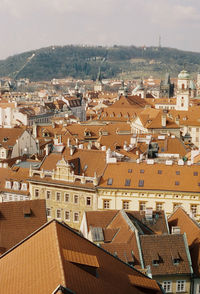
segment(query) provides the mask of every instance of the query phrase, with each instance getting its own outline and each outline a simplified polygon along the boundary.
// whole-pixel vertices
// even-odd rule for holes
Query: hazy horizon
[[[198,35],[200,28],[200,2],[193,0],[103,0],[99,1],[95,0],[31,0],[27,1],[23,0],[1,0],[0,5],[0,23],[2,28],[1,37],[2,41],[0,49],[0,59],[4,59],[13,55],[50,46],[65,46],[69,44],[77,45],[80,44],[108,46],[118,45],[127,46],[158,46],[159,42],[159,36],[161,36],[161,46],[196,52],[200,52],[200,42]]]

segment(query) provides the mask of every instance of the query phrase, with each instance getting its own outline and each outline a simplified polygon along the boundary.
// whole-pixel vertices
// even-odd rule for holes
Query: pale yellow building
[[[176,207],[181,206],[198,221],[200,220],[200,208],[199,204],[200,196],[200,166],[196,165],[184,165],[183,161],[178,163],[182,165],[174,164],[171,160],[166,160],[165,164],[155,163],[153,159],[146,162],[139,163],[127,162],[121,162],[108,164],[97,188],[98,190],[98,209],[112,209],[139,210],[145,210],[148,206],[156,210],[165,210],[166,214],[168,215],[172,213]]]

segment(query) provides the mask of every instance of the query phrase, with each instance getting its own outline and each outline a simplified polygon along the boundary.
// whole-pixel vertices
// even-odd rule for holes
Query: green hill
[[[127,47],[123,46],[104,47],[62,46],[51,47],[44,48],[12,56],[4,60],[0,60],[0,77],[9,76],[13,78],[28,78],[33,81],[44,80],[50,80],[53,78],[62,78],[69,77],[85,79],[96,79],[99,67],[101,67],[102,77],[107,78],[117,77],[124,78],[132,78],[147,77],[152,74],[155,76],[163,76],[168,71],[172,76],[176,76],[184,68],[193,73],[200,71],[200,53],[188,52],[170,48],[147,47],[146,49],[139,47],[131,46]]]

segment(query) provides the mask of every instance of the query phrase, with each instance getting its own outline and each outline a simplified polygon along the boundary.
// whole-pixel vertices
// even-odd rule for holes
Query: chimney
[[[49,147],[47,143],[45,147],[45,153],[47,157],[49,153]]]
[[[161,123],[162,127],[164,127],[165,129],[166,125],[166,115],[164,112],[161,117]]]
[[[175,122],[178,126],[180,122],[180,121],[179,117],[178,115],[175,119]]]
[[[153,218],[153,208],[149,207],[150,208],[146,208],[145,211],[145,218],[147,221],[151,221]]]

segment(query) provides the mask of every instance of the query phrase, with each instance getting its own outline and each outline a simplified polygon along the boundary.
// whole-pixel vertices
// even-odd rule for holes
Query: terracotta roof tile
[[[160,289],[155,287],[155,282],[119,260],[85,239],[66,226],[61,224],[56,221],[52,221],[41,228],[5,255],[0,260],[0,268],[1,272],[0,281],[0,292],[9,294],[14,293],[39,293],[37,294],[52,293],[56,288],[60,289],[59,285],[72,291],[78,294],[109,293],[113,293],[117,294],[124,293],[144,293],[148,290],[145,279],[147,279],[150,285],[149,289],[153,290],[153,293],[161,293]],[[88,255],[97,257],[99,268],[93,269],[87,262]],[[62,250],[73,251],[76,258],[73,262],[66,260]],[[140,281],[132,276],[141,277]],[[77,260],[82,264],[77,264]],[[86,265],[85,263],[84,254],[86,259]]]

